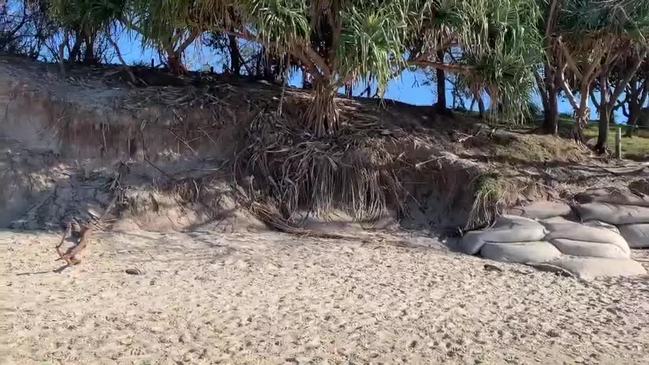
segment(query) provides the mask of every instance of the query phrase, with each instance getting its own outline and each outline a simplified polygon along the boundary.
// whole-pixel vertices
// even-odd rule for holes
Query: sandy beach
[[[53,248],[60,238],[55,234],[0,232],[3,303],[3,364],[291,364],[436,363],[465,364],[645,364],[649,362],[649,282],[647,278],[596,280],[587,282],[535,270],[522,265],[503,264],[451,252],[430,238],[371,234],[355,240],[331,240],[297,237],[273,232],[225,234],[207,231],[165,234],[140,231],[97,234],[81,264],[58,273],[52,271],[60,266]],[[648,254],[637,250],[633,256],[647,265]]]

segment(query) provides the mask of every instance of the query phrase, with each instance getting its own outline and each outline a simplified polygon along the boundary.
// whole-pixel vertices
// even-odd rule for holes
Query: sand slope
[[[429,248],[404,246],[402,238],[375,235],[352,241],[303,238],[274,233],[224,234],[205,232],[164,234],[141,232],[99,234],[82,265],[56,274],[53,248],[59,237],[51,234],[2,231],[0,237],[2,308],[3,364],[185,364],[240,363],[245,364],[306,363],[438,363],[463,364],[537,363],[638,364],[649,363],[649,280],[645,278],[585,282],[536,271],[520,265],[507,265],[449,252],[427,239],[409,240],[428,244]],[[128,275],[125,269],[141,269],[143,275]],[[492,269],[488,264],[498,265],[502,271]]]

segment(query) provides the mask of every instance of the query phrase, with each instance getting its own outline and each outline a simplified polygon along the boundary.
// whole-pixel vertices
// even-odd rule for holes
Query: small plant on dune
[[[507,192],[506,181],[500,176],[494,173],[478,175],[472,182],[473,190],[475,193],[474,200],[465,229],[473,229],[487,226],[493,223],[496,217],[501,215],[507,201],[506,196]]]

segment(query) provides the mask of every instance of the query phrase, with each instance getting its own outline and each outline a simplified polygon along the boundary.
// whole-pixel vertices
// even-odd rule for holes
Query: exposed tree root
[[[369,220],[376,219],[386,212],[389,205],[397,206],[401,201],[402,188],[396,174],[399,164],[398,155],[388,152],[388,145],[396,142],[382,134],[382,129],[378,127],[359,129],[348,128],[335,138],[315,137],[300,127],[294,125],[274,113],[259,114],[248,130],[246,146],[235,162],[235,175],[243,179],[251,177],[250,195],[252,201],[262,201],[278,208],[271,213],[290,223],[298,211],[306,211],[318,214],[340,208],[358,219]]]

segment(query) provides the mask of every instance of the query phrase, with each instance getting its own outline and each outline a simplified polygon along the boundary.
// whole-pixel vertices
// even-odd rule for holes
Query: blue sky
[[[395,100],[414,105],[425,106],[433,105],[437,99],[435,86],[427,83],[430,79],[426,72],[421,70],[413,71],[406,70],[398,77],[390,81],[385,94],[385,98]],[[129,32],[122,32],[117,40],[123,57],[127,63],[133,64],[140,63],[149,64],[152,58],[157,66],[161,61],[156,51],[150,47],[144,47],[138,37]],[[184,61],[187,67],[192,70],[199,70],[206,66],[212,66],[219,73],[223,68],[223,57],[208,47],[201,47],[198,41],[187,50]],[[566,99],[560,97],[559,104],[559,112],[572,114],[572,108]],[[301,75],[297,74],[291,76],[289,83],[293,86],[299,87],[302,81]],[[452,100],[452,85],[447,82],[447,100],[450,108]],[[356,96],[365,89],[366,85],[356,85],[353,91]],[[591,104],[591,118],[598,118],[596,109]],[[626,121],[619,111],[615,116],[618,122]],[[540,96],[535,94],[533,98],[534,102],[540,106]],[[118,63],[117,57],[113,58],[112,63]],[[465,101],[467,108],[471,105],[470,101]],[[477,112],[477,104],[474,108]]]

